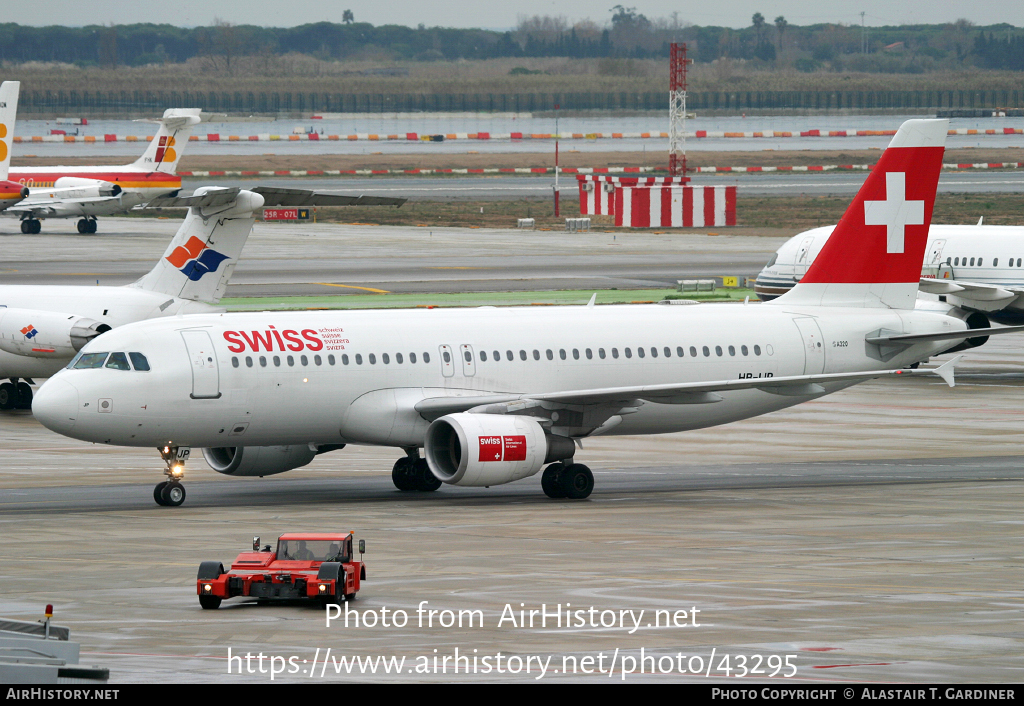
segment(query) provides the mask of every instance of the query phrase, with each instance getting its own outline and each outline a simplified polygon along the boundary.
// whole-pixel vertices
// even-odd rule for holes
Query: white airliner
[[[150,141],[141,157],[131,164],[118,166],[75,166],[19,167],[11,169],[10,180],[30,189],[27,198],[6,211],[21,218],[21,233],[32,234],[41,232],[40,218],[78,218],[77,229],[79,233],[96,233],[98,216],[107,216],[125,212],[158,196],[177,193],[181,188],[181,179],[174,173],[193,127],[201,121],[201,109],[167,109],[161,119],[147,122],[158,122],[160,126],[156,136]]]
[[[406,452],[393,468],[394,485],[403,490],[435,490],[441,483],[489,487],[533,476],[546,464],[541,486],[549,497],[586,498],[594,486],[590,469],[573,461],[577,440],[596,435],[668,433],[723,424],[799,404],[870,378],[938,374],[952,386],[952,361],[934,370],[908,369],[962,342],[968,335],[964,321],[941,313],[914,309],[948,120],[910,120],[902,126],[857,195],[836,232],[798,286],[769,305],[728,304],[298,312],[203,315],[143,322],[119,328],[88,344],[70,364],[42,387],[32,408],[38,420],[56,432],[91,442],[161,449],[169,478],[153,490],[160,505],[179,505],[185,498],[182,461],[198,446],[214,470],[234,476],[264,476],[307,465],[317,454],[354,444],[394,446]]]
[[[993,321],[1004,324],[1024,324],[1024,226],[985,226],[980,222],[975,225],[931,225],[923,266],[919,307],[936,308],[936,302],[948,304],[957,310],[949,313],[963,318],[971,328],[986,328]],[[760,299],[768,301],[789,291],[805,274],[828,240],[836,226],[825,226],[802,232],[784,243],[757,277],[754,290]]]
[[[164,254],[150,272],[131,285],[123,287],[100,287],[33,285],[0,285],[0,377],[11,380],[0,384],[0,410],[31,407],[33,378],[50,376],[62,368],[91,339],[115,327],[151,318],[223,311],[213,305],[221,299],[256,218],[256,212],[264,206],[345,205],[401,205],[406,200],[381,197],[356,197],[299,190],[257,187],[251,191],[234,188],[203,187],[189,197],[160,197],[150,202],[157,207],[189,207],[188,214]]]

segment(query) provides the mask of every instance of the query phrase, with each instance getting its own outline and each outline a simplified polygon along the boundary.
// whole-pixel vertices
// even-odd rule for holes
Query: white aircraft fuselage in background
[[[939,296],[944,296],[946,301],[971,311],[982,313],[989,319],[1003,324],[1024,324],[1024,226],[960,225],[934,225],[930,228],[921,277],[966,284],[965,289],[944,294],[938,286],[934,294],[928,292],[928,283],[923,283],[922,300],[937,301]],[[835,226],[824,226],[800,233],[783,244],[757,277],[755,292],[762,300],[769,301],[789,291],[804,275],[828,240]],[[1000,292],[995,288],[1005,288],[1007,292]]]
[[[550,497],[586,498],[594,484],[589,469],[572,461],[575,440],[598,434],[654,434],[723,424],[787,407],[876,376],[928,374],[904,369],[965,341],[967,323],[944,312],[914,310],[948,121],[914,120],[905,123],[850,206],[837,233],[799,286],[769,305],[724,304],[282,313],[219,314],[148,321],[117,329],[88,344],[72,364],[42,387],[33,411],[52,430],[90,442],[162,448],[170,479],[153,490],[160,504],[180,505],[185,495],[179,480],[181,451],[200,446],[213,469],[232,475],[268,475],[305,465],[318,453],[352,443],[397,446],[409,455],[394,466],[393,478],[400,489],[432,490],[442,482],[471,486],[497,485],[531,476],[549,461],[541,483]],[[143,360],[140,370],[125,362]]]

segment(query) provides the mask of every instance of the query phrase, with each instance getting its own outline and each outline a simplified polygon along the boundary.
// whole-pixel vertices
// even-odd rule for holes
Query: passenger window
[[[417,362],[416,355],[414,352],[410,352],[409,356],[411,364],[415,364]]]
[[[232,359],[232,365],[234,368],[238,368],[240,366],[240,362],[237,356],[233,356]]]
[[[508,361],[514,361],[514,355],[512,351],[507,349],[506,353],[506,357]]]
[[[753,348],[754,353],[757,357],[761,355],[761,350],[759,345],[754,345]]]
[[[1016,261],[1016,265],[1017,267],[1021,267],[1022,258],[1017,258]]]
[[[328,356],[328,364],[333,367],[336,363],[335,356],[332,354]],[[346,366],[348,363],[348,356],[344,353],[342,357],[343,358],[343,362]]]
[[[429,352],[424,352],[423,355],[423,359],[424,363],[429,363],[430,361],[430,357]]]
[[[631,348],[627,347],[624,350],[624,354],[627,359],[633,358],[632,357],[632,353]]]
[[[548,360],[553,360],[553,352],[551,349],[547,349],[545,354]]]
[[[684,357],[684,351],[683,347],[679,346],[677,346],[676,351],[677,356],[681,358]]]
[[[398,352],[395,357],[396,359],[396,363],[398,364],[402,364],[403,362],[403,358],[402,353]]]
[[[259,358],[259,362],[261,367],[266,367],[267,365],[267,360],[265,356],[260,356]]]
[[[343,365],[349,365],[349,358],[347,354],[342,354],[341,358]],[[328,360],[330,365],[335,365],[335,359],[333,355],[329,355]]]
[[[129,352],[129,357],[133,366],[136,371],[150,371],[150,366],[146,357],[141,352]],[[238,367],[237,363],[234,367]]]
[[[721,346],[717,346],[715,347],[716,355],[719,356],[719,357],[723,355],[723,351]]]
[[[387,353],[383,353],[381,358],[383,363],[385,364],[389,364],[390,362],[390,358],[388,354]]]
[[[696,347],[692,346],[689,349],[690,356],[693,357],[697,357],[697,351]]]
[[[107,351],[100,353],[90,353],[81,355],[75,365],[75,369],[89,369],[102,367],[108,355]]]
[[[600,359],[605,359],[606,357],[605,349],[601,348],[598,349],[598,354]]]
[[[707,346],[703,346],[702,349],[703,355],[706,357],[710,357],[710,350]]]
[[[130,371],[131,369],[126,355],[122,352],[115,352],[110,354],[105,367],[118,370]]]
[[[665,357],[671,357],[671,350],[668,346],[664,347],[663,352]]]
[[[741,348],[741,352],[743,356],[748,356],[748,348],[746,345],[742,345]]]
[[[972,257],[970,260],[970,266],[974,266],[975,264],[975,258]]]
[[[480,355],[480,359],[483,363],[487,361],[487,354],[485,350],[481,350]]]
[[[246,361],[246,366],[250,368],[253,367],[253,361],[252,357],[248,356],[246,356],[245,363]]]
[[[468,351],[464,351],[464,358],[466,362],[472,362],[472,356],[471,352],[467,350]],[[387,362],[386,359],[385,362]]]
[[[443,355],[443,359],[445,363],[450,363],[451,361],[451,357],[449,353],[450,352],[444,351],[442,355]]]
[[[354,359],[356,364],[361,366],[363,362],[361,354],[355,354]]]
[[[368,360],[371,365],[375,365],[376,363],[376,358],[375,354],[371,353],[372,354],[368,354]]]
[[[993,263],[993,267],[998,267],[998,258],[994,258]]]
[[[586,356],[588,360],[593,359],[593,354],[592,349],[588,348],[585,351]]]
[[[528,360],[527,359],[527,355],[526,351],[521,349],[519,353],[520,355],[520,359],[524,361]]]
[[[645,357],[645,351],[643,347],[638,347],[638,352],[637,350],[638,355],[641,359]]]
[[[500,352],[496,350],[494,351],[493,352],[493,360],[496,362],[500,362],[501,358]]]
[[[729,347],[728,345],[728,349],[730,356],[735,356],[736,353],[734,345],[730,345]]]
[[[293,367],[295,362],[293,357],[292,355],[288,355],[286,359],[287,360],[287,364],[291,367]]]
[[[281,363],[280,357],[275,355],[274,357],[273,355],[273,362],[276,367],[280,367]]]
[[[947,258],[946,265],[952,265],[952,258],[948,257]]]
[[[978,258],[978,260],[977,264],[979,267],[983,265],[983,258]]]
[[[308,359],[306,355],[302,355],[300,358],[300,362],[302,366],[307,366],[308,364]]]
[[[579,360],[580,356],[579,350],[574,348],[572,351],[573,358],[576,360]]]
[[[612,356],[615,360],[619,357],[619,353],[617,348],[612,348],[611,350]]]
[[[321,366],[322,364],[322,359],[320,355],[315,355],[314,358],[314,362],[316,366]]]
[[[560,349],[559,351],[559,355],[561,360],[566,360],[567,356],[565,349]]]
[[[533,351],[533,356],[534,360],[540,360],[540,354],[539,350],[535,349]]]
[[[658,357],[658,352],[656,347],[651,347],[650,352],[652,357],[654,358]]]

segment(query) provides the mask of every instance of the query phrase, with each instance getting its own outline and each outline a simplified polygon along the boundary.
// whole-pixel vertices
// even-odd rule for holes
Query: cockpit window
[[[136,371],[150,371],[150,366],[146,357],[141,352],[128,352],[133,366]]]
[[[108,352],[99,352],[97,353],[92,353],[80,354],[74,366],[77,369],[82,369],[101,368],[108,355]]]
[[[769,262],[765,265],[765,268],[769,268],[773,266],[776,262],[778,258],[778,253],[774,253]]]
[[[115,352],[110,354],[105,367],[118,370],[130,371],[131,369],[126,355],[122,352]]]

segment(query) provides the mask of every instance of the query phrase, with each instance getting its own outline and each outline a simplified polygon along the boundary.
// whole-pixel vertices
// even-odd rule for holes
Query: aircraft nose
[[[49,429],[58,433],[67,434],[74,427],[79,406],[79,396],[77,388],[65,380],[59,379],[52,379],[42,386],[34,396],[32,403],[32,413],[39,422]]]

